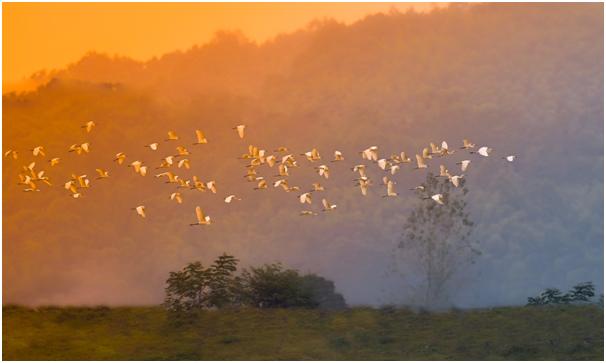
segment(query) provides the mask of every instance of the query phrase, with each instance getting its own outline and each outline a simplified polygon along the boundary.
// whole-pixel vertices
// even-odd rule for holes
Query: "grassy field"
[[[381,309],[357,308],[336,312],[313,310],[257,310],[205,311],[186,319],[174,319],[158,307],[112,308],[42,308],[34,310],[6,305],[3,309],[3,360],[271,360],[444,360],[448,359],[467,360],[544,360],[603,360],[603,310],[595,306],[575,306],[544,308],[521,307],[439,313],[415,313],[407,310],[386,308]]]

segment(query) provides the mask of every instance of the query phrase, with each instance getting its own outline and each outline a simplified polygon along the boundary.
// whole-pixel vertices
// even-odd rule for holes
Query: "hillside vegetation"
[[[415,313],[408,310],[388,308],[379,309],[359,308],[338,311],[275,309],[259,310],[255,309],[204,311],[186,318],[175,318],[159,307],[106,308],[41,308],[34,310],[22,307],[9,306],[3,308],[3,359],[12,360],[159,360],[288,360],[462,360],[565,360],[603,360],[603,310],[597,306],[533,307],[501,308],[440,313]]]

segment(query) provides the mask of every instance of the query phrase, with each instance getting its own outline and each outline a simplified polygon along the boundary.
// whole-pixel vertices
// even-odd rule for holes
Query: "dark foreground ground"
[[[577,306],[542,308],[522,307],[440,313],[415,313],[407,310],[358,308],[336,312],[313,310],[265,310],[207,311],[186,319],[174,319],[158,307],[114,308],[40,308],[36,310],[5,306],[3,310],[3,360],[296,360],[497,360],[501,359],[514,360],[603,360],[603,309],[595,306]]]

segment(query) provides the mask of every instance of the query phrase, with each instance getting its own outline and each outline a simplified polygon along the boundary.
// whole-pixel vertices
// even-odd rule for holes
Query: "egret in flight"
[[[133,208],[136,212],[137,214],[143,218],[146,218],[145,207],[146,206],[141,205],[134,208]]]
[[[45,156],[44,149],[44,147],[42,146],[38,146],[32,149],[33,156]]]
[[[229,204],[230,203],[235,200],[236,200],[240,201],[241,199],[242,198],[238,198],[234,195],[231,195],[227,196],[224,200],[224,202]]]
[[[109,176],[109,174],[107,170],[102,170],[104,169],[97,168],[96,171],[99,175],[96,179],[101,179],[110,177]]]
[[[174,141],[179,139],[179,138],[174,131],[168,131],[167,135],[168,135],[167,139],[164,140],[166,141]]]
[[[236,130],[240,139],[243,139],[244,137],[244,133],[246,126],[246,125],[241,124],[243,125],[238,125],[232,128],[232,129]]]
[[[174,200],[175,201],[179,204],[180,204],[184,201],[183,200],[181,196],[181,193],[177,192],[173,192],[170,196],[170,200]]]
[[[398,196],[398,193],[395,192],[394,183],[394,182],[390,180],[388,181],[387,182],[387,194],[382,197],[393,197]]]
[[[465,150],[472,149],[476,146],[467,139],[463,139],[463,147],[462,145],[461,149],[467,149]]]
[[[331,162],[343,161],[344,159],[344,158],[341,152],[337,150],[337,151],[334,152],[334,158]]]
[[[306,203],[311,204],[311,193],[309,192],[305,193],[304,193],[299,196],[299,200],[301,204],[302,204]]]
[[[126,156],[123,152],[120,152],[115,155],[114,161],[118,161],[116,162],[120,165],[123,164],[124,160],[125,160]]]
[[[322,203],[324,207],[323,211],[332,211],[336,209],[337,207],[337,205],[335,204],[330,204],[325,197],[324,199],[323,197],[322,202]]]
[[[201,225],[207,225],[211,224],[211,218],[208,216],[204,215],[204,214],[199,206],[195,207],[195,211],[197,222],[195,223],[190,224],[190,226]]]
[[[6,157],[12,156],[13,159],[18,159],[18,152],[14,150],[9,150],[5,152],[4,155]]]
[[[96,126],[94,122],[93,121],[89,121],[80,127],[85,129],[87,133],[90,133],[94,126]]]
[[[457,165],[461,165],[461,171],[464,172],[467,170],[471,162],[471,160],[462,160],[461,162],[457,163]]]
[[[196,129],[195,131],[196,137],[196,142],[192,145],[207,144],[208,142],[204,134],[201,130]]]
[[[159,144],[160,143],[155,142],[150,144],[143,146],[146,147],[154,151],[157,151]]]
[[[425,162],[424,158],[418,154],[416,154],[417,167],[413,168],[416,169],[421,169],[426,168],[428,167],[426,163]]]
[[[50,164],[51,168],[52,167],[59,164],[60,160],[60,158],[56,157],[57,158],[53,158],[49,160]]]

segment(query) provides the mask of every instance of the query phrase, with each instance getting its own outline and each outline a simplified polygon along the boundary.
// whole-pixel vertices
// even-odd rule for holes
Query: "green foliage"
[[[175,312],[190,312],[207,308],[221,308],[245,305],[264,308],[316,307],[330,309],[341,309],[346,307],[345,301],[342,295],[335,292],[334,282],[313,274],[301,276],[296,270],[285,268],[279,263],[265,265],[244,270],[241,275],[236,275],[238,260],[233,256],[223,254],[217,258],[209,268],[204,268],[200,262],[189,263],[181,271],[170,272],[165,290],[166,296],[164,305],[167,310]]]
[[[360,308],[328,311],[308,309],[275,309],[265,310],[248,308],[198,312],[189,316],[187,324],[173,325],[169,313],[159,307],[131,307],[104,309],[86,308],[45,308],[3,307],[3,359],[8,360],[436,360],[603,360],[603,309],[592,305],[577,306],[567,305],[549,309],[518,307],[418,315],[408,310],[394,309],[388,315],[377,309]]]
[[[242,273],[242,279],[244,287],[244,293],[248,302],[253,306],[267,308],[306,307],[316,307],[320,304],[314,300],[314,295],[311,286],[303,284],[302,278],[296,270],[286,269],[279,263],[274,263],[248,269]]]
[[[318,305],[319,308],[326,309],[341,309],[346,308],[347,305],[343,296],[335,291],[335,286],[333,281],[328,280],[323,277],[313,274],[308,274],[301,277],[300,278],[303,289],[311,291],[313,299]]]
[[[420,200],[417,206],[412,211],[404,224],[402,236],[398,248],[402,251],[401,259],[407,266],[411,266],[422,272],[423,280],[417,287],[422,290],[424,298],[422,302],[425,306],[434,307],[446,304],[451,281],[459,271],[468,264],[473,262],[481,253],[473,244],[470,238],[474,225],[469,216],[465,199],[468,190],[465,186],[465,179],[461,180],[459,188],[455,188],[447,178],[441,178],[428,171],[422,192],[417,190]],[[430,197],[435,194],[443,194],[443,205],[435,203]]]
[[[570,297],[571,301],[583,302],[587,302],[591,300],[595,295],[595,288],[592,282],[584,282],[576,285],[572,288],[568,294]]]
[[[231,256],[224,254],[217,258],[211,267],[205,269],[200,261],[187,264],[181,271],[174,272],[170,272],[169,277],[166,282],[167,286],[165,289],[166,296],[164,306],[171,311],[188,311],[196,309],[216,307],[218,308],[233,304],[237,301],[237,282],[234,276],[238,260]]]
[[[546,305],[554,305],[574,303],[590,302],[595,295],[595,288],[592,282],[583,282],[574,286],[568,293],[564,294],[557,288],[546,288],[538,297],[528,297],[528,301],[527,305],[531,306]]]

